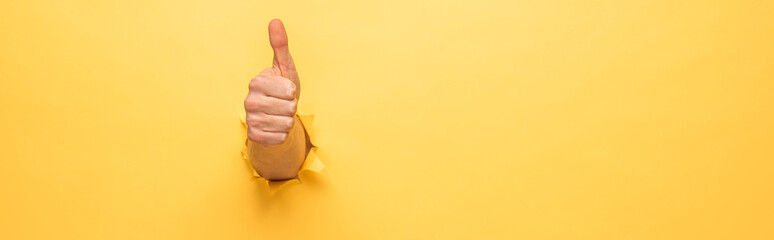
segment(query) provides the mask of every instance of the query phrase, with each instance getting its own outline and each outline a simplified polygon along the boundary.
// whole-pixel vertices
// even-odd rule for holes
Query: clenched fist
[[[269,23],[269,39],[274,52],[273,66],[264,70],[250,81],[248,94],[244,102],[246,114],[249,158],[257,173],[268,180],[281,180],[295,178],[311,146],[307,136],[296,114],[298,99],[300,95],[300,83],[293,60],[288,49],[288,40],[282,21],[275,19]]]

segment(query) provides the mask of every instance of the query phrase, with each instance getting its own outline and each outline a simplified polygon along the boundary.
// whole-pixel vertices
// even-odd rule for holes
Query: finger
[[[293,117],[283,116],[279,116],[264,114],[252,114],[247,116],[247,122],[248,126],[259,129],[266,132],[289,132],[292,128],[295,122]]]
[[[275,67],[279,68],[280,72],[280,75],[290,78],[290,77],[295,75],[295,68],[294,63],[289,51],[288,46],[288,41],[287,34],[284,27],[283,23],[278,19],[273,19],[269,25],[269,33],[270,43],[273,49],[274,53],[274,58],[273,62]]]
[[[268,75],[261,74],[252,79],[249,85],[250,90],[269,96],[287,100],[291,100],[295,99],[296,95],[296,87],[294,83],[288,79],[280,76]]]
[[[295,100],[291,101],[267,96],[257,95],[251,95],[246,98],[244,104],[245,109],[249,112],[262,112],[271,115],[283,116],[287,116],[291,117],[295,115],[297,108],[297,103]]]
[[[248,130],[248,138],[252,141],[260,144],[264,146],[277,145],[283,143],[287,138],[287,133],[273,132],[267,132],[252,128]]]

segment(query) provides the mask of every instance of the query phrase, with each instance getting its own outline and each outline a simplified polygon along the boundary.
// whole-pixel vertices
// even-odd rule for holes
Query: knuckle
[[[252,115],[254,114],[250,114],[246,116],[246,122],[248,126],[258,126],[262,125],[262,118],[258,116]]]
[[[291,116],[294,115],[297,110],[297,103],[296,101],[292,101],[289,105],[289,113]]]
[[[250,90],[254,90],[259,89],[261,85],[260,81],[261,77],[259,76],[257,76],[252,79],[251,80],[249,84],[249,88]]]
[[[252,79],[250,83],[250,90],[257,91],[263,91],[264,87],[271,83],[266,75],[265,76],[259,75]]]
[[[280,117],[282,118],[278,118],[273,122],[272,127],[273,125],[275,129],[279,131],[289,131],[292,127],[292,122],[290,122],[284,117]]]
[[[291,119],[285,120],[284,125],[285,129],[288,130],[292,129],[293,125],[294,125],[294,121],[293,118],[289,118]]]
[[[294,97],[296,94],[297,89],[296,85],[288,80],[288,82],[290,82],[288,89],[289,89],[288,91],[290,95],[290,97]]]
[[[255,105],[255,104],[254,100],[248,97],[244,101],[244,108],[247,109],[254,109]]]

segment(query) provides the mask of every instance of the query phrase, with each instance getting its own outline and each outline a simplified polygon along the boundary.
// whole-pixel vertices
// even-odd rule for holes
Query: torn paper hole
[[[323,175],[327,175],[324,171],[325,167],[316,154],[317,146],[312,139],[313,132],[311,127],[314,119],[314,115],[308,114],[298,114],[300,120],[304,129],[309,136],[312,147],[305,159],[305,160],[299,172],[297,179],[293,179],[278,181],[270,181],[263,178],[251,167],[254,177],[259,178],[267,185],[271,194],[278,192],[290,186],[304,182],[304,176],[308,176],[308,173]],[[243,159],[247,161],[249,167],[251,166],[247,146],[247,138],[241,151]],[[247,129],[245,113],[242,113],[240,120],[244,129]]]

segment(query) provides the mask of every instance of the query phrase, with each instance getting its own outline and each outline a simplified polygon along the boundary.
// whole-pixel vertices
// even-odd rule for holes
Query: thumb
[[[274,52],[273,67],[281,71],[278,72],[284,77],[289,78],[296,76],[294,63],[288,48],[288,38],[283,23],[278,19],[273,19],[269,24],[269,35],[270,43]]]

